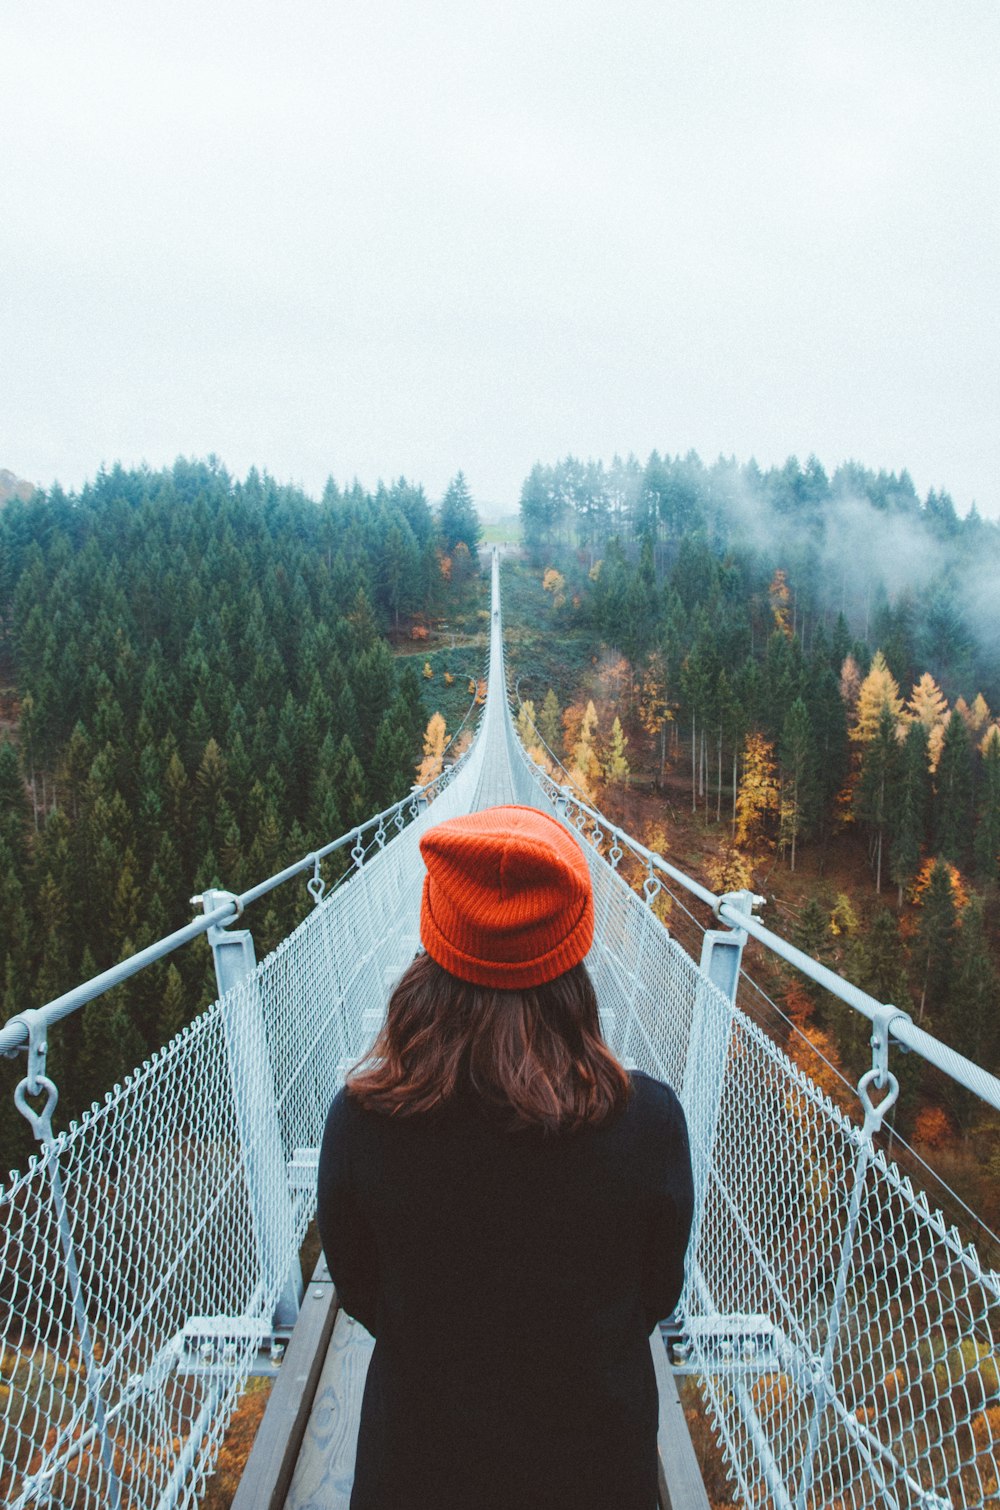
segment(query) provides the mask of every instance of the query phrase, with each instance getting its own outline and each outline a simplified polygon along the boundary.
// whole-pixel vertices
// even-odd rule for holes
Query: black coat
[[[655,1510],[657,1395],[647,1335],[679,1298],[692,1213],[691,1170],[684,1115],[673,1090],[637,1072],[627,1109],[613,1124],[566,1135],[505,1131],[473,1102],[437,1121],[417,1117],[393,1118],[365,1111],[341,1091],[329,1111],[319,1165],[319,1229],[341,1304],[376,1336],[362,1407],[352,1510]]]

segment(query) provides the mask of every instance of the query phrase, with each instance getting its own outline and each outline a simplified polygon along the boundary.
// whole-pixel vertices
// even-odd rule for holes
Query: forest
[[[191,895],[212,884],[240,892],[405,795],[415,781],[429,714],[442,707],[455,729],[481,669],[480,648],[457,643],[475,629],[479,520],[461,473],[436,507],[403,479],[374,493],[328,484],[319,502],[254,471],[241,483],[211,458],[158,472],[113,468],[77,494],[9,492],[0,523],[0,1020],[50,999],[191,920]],[[57,1127],[67,1123],[198,1013],[215,995],[210,953],[201,941],[148,969],[65,1021],[51,1038],[50,1073],[60,1088]],[[21,1065],[0,1060],[0,1166],[17,1166],[30,1150],[30,1135],[11,1098]],[[299,886],[273,892],[252,925],[259,957],[301,919],[308,900]],[[447,618],[452,631],[447,653],[427,652],[428,626]]]
[[[521,523],[528,564],[511,594],[519,606],[508,657],[519,696],[521,733],[541,763],[560,763],[575,786],[631,831],[718,891],[750,886],[772,904],[769,925],[991,1070],[1000,1061],[998,860],[1000,856],[1000,664],[993,593],[1000,576],[1000,527],[972,513],[961,519],[945,492],[919,498],[907,474],[877,474],[850,463],[829,477],[815,458],[770,469],[654,454],[646,461],[536,463],[521,490]],[[897,1055],[902,1091],[894,1125],[949,1170],[986,1220],[997,1222],[1000,1146],[996,1123],[974,1098]],[[866,1025],[790,972],[766,983],[780,1013],[767,1022],[826,1089],[847,1104],[840,1073],[855,1080],[869,1060]]]

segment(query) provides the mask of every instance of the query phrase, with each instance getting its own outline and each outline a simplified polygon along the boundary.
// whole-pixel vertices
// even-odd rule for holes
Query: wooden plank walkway
[[[365,1328],[340,1311],[337,1316],[335,1327],[283,1510],[348,1510],[354,1473],[356,1443],[364,1384],[375,1341]]]
[[[306,1292],[297,1324],[231,1510],[348,1510],[353,1479],[357,1434],[363,1391],[374,1342],[369,1333],[339,1309],[322,1259]],[[650,1339],[660,1398],[659,1445],[659,1510],[710,1510],[662,1338],[657,1330]]]

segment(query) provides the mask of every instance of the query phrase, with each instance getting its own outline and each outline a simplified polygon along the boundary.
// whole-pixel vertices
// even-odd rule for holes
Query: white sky
[[[0,32],[0,464],[37,482],[78,486],[104,462],[161,464],[214,451],[238,475],[254,463],[318,493],[327,474],[372,484],[405,473],[436,497],[461,466],[479,502],[513,505],[534,460],[690,449],[769,463],[815,452],[830,470],[849,456],[875,468],[909,468],[919,490],[947,486],[959,507],[1000,516],[1000,9],[995,0],[659,0],[386,0],[262,2],[258,0],[3,0]]]

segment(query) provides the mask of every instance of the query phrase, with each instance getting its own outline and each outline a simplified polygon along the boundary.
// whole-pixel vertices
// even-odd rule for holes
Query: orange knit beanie
[[[537,809],[504,805],[449,820],[427,831],[419,843],[427,869],[422,892],[421,939],[428,954],[450,973],[470,983],[502,989],[519,989],[547,983],[584,959],[592,943],[594,929],[592,888],[588,866],[578,843],[560,822]]]

